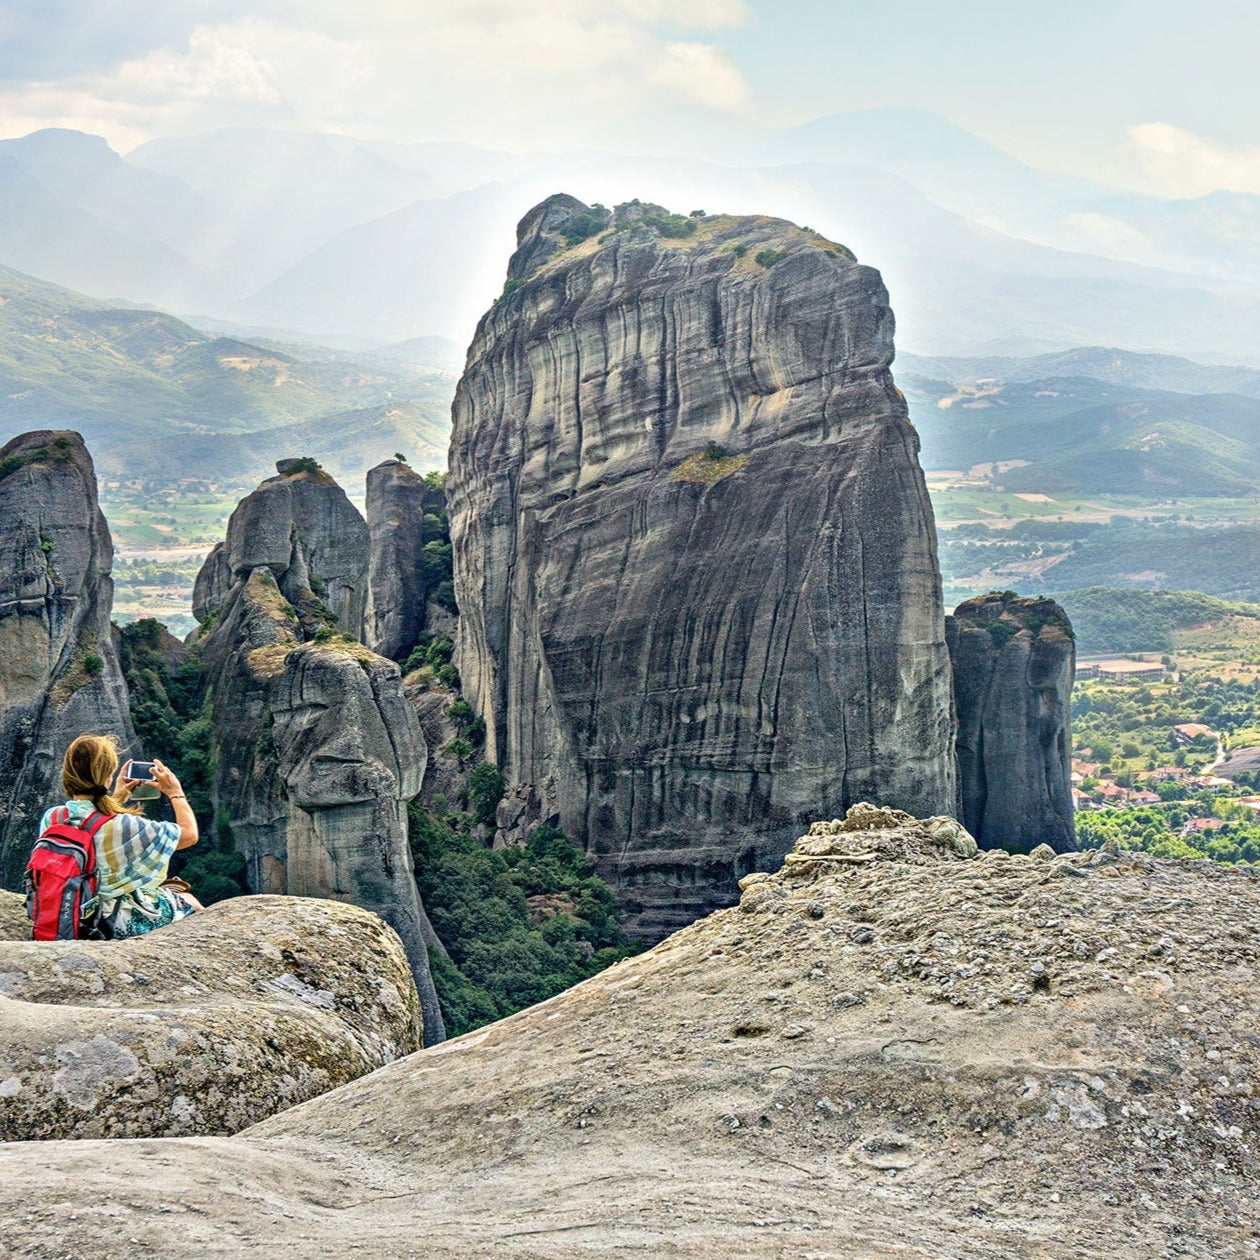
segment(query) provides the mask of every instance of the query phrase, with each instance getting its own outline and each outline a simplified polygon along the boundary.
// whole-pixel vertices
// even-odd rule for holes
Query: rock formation
[[[420,1011],[408,961],[397,936],[375,916],[343,904],[292,898],[233,898],[159,933],[118,942],[0,943],[0,1040],[6,1048],[0,1070],[0,1140],[226,1134],[367,1073],[421,1047]],[[0,924],[17,916],[4,913],[20,898],[0,893]]]
[[[334,633],[314,587],[322,587],[344,616],[352,614],[357,587],[349,575],[366,573],[366,529],[357,531],[364,550],[360,559],[332,536],[354,511],[339,488],[322,474],[306,470],[271,480],[241,503],[230,520],[228,539],[208,560],[199,585],[204,594],[218,592],[221,573],[229,571],[232,581],[221,604],[202,603],[208,628],[199,648],[212,688],[212,718],[217,765],[212,791],[220,826],[225,824],[246,861],[251,891],[338,898],[372,910],[398,931],[411,962],[423,1007],[426,1043],[442,1040],[442,1021],[428,965],[427,946],[437,943],[416,889],[407,835],[406,802],[419,791],[427,753],[414,712],[404,699],[398,665],[374,654],[350,636]],[[302,521],[313,523],[314,538],[304,535]]]
[[[395,660],[404,660],[425,628],[427,592],[422,559],[426,489],[424,479],[405,463],[391,459],[368,471],[366,487],[366,511],[370,542],[368,602],[364,622],[363,639],[373,651]]]
[[[1071,792],[1070,699],[1075,670],[1075,647],[1070,621],[1054,600],[1022,598],[1004,591],[964,602],[947,621],[947,636],[953,668],[957,722],[957,749],[962,819],[983,847],[1028,852],[1042,842],[1061,852],[1075,849],[1074,808]]]
[[[721,911],[542,1005],[381,1070],[232,1137],[115,1144],[92,1159],[71,1143],[0,1145],[0,1236],[16,1255],[106,1254],[334,1256],[356,1249],[382,1255],[683,1255],[701,1257],[821,1255],[980,1260],[1014,1257],[1246,1257],[1260,1229],[1256,1127],[1260,1063],[1254,1047],[1260,884],[1256,869],[1117,854],[976,853],[957,824],[869,808],[808,829],[784,870],[747,879],[740,907]]]
[[[0,886],[18,889],[42,810],[61,798],[60,769],[65,747],[80,733],[117,734],[125,747],[134,742],[123,679],[110,631],[112,544],[108,527],[99,507],[94,467],[78,433],[42,431],[19,435],[0,449],[0,684]]]
[[[308,618],[319,615],[315,600],[324,605],[344,631],[357,636],[362,625],[367,586],[369,546],[367,524],[334,480],[311,460],[278,460],[278,475],[265,481],[239,504],[229,522],[227,541],[216,547],[199,574],[194,589],[194,615],[201,621],[223,603],[231,586],[262,566],[270,569],[280,583],[284,596]]]
[[[893,320],[879,274],[821,236],[776,219],[717,216],[687,220],[635,202],[608,216],[569,197],[552,197],[523,219],[504,295],[481,320],[456,394],[448,492],[460,619],[457,660],[466,696],[487,722],[487,752],[514,785],[530,784],[618,891],[630,931],[655,939],[722,902],[737,875],[781,856],[805,819],[869,796],[927,815],[955,807],[949,671],[933,521],[904,400],[890,378]]]

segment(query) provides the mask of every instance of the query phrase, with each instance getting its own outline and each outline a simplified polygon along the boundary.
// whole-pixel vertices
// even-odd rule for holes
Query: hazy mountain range
[[[1006,491],[1042,493],[1131,494],[1149,497],[1246,497],[1260,493],[1260,372],[1252,369],[1203,365],[1181,358],[1086,348],[1027,358],[952,359],[899,355],[894,369],[922,441],[921,459],[927,468],[967,470],[977,465],[1020,460],[1023,466],[1007,468],[996,479]]]
[[[1189,201],[1159,200],[1035,170],[938,117],[918,110],[885,109],[842,115],[783,130],[731,127],[710,134],[685,113],[675,121],[680,146],[703,147],[705,161],[684,154],[634,157],[595,151],[539,156],[494,153],[459,144],[370,144],[341,137],[239,129],[153,141],[122,157],[96,137],[54,130],[0,143],[0,263],[91,294],[174,310],[198,326],[216,320],[363,347],[437,334],[466,345],[477,317],[500,288],[517,218],[537,200],[559,189],[608,204],[638,196],[676,209],[781,214],[842,241],[883,272],[899,319],[899,346],[936,355],[1032,354],[1097,344],[1260,366],[1260,198],[1224,193]]]
[[[454,341],[428,338],[354,351],[258,338],[237,327],[198,328],[158,310],[118,307],[0,267],[0,437],[40,427],[74,428],[84,433],[104,474],[170,481],[194,477],[228,484],[262,476],[281,455],[310,454],[356,482],[365,468],[400,450],[420,468],[444,467],[449,433],[450,401],[464,354]],[[1183,358],[1090,348],[1032,357],[946,358],[899,354],[893,368],[922,439],[922,461],[928,469],[960,469],[1017,460],[994,480],[1015,492],[1245,497],[1260,493],[1260,370],[1199,364]]]
[[[453,373],[447,370],[454,356],[452,343],[432,342],[392,348],[379,356],[215,335],[160,311],[119,308],[0,266],[0,442],[26,429],[75,428],[87,439],[99,469],[108,476],[173,481],[188,477],[226,484],[252,481],[267,473],[276,457],[298,454],[315,456],[333,472],[360,481],[364,469],[399,450],[421,468],[445,467]]]

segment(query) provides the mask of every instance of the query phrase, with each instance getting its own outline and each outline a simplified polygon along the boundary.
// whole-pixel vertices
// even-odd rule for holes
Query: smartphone
[[[132,790],[130,799],[134,801],[156,800],[161,794],[154,784],[154,770],[152,762],[128,761],[122,769],[121,777],[138,782],[138,786]]]

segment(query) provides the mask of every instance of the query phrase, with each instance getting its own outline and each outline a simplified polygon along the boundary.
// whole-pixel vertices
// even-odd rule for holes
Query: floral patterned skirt
[[[168,925],[195,912],[195,907],[174,888],[161,887],[154,889],[134,892],[112,902],[102,901],[102,918],[112,938],[117,939],[142,935]]]

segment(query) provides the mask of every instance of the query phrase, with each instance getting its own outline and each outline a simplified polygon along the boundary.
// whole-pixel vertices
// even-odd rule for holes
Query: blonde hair
[[[63,787],[68,797],[85,796],[90,798],[95,809],[103,814],[142,813],[139,808],[126,806],[111,794],[110,786],[119,766],[119,749],[117,736],[81,735],[71,743],[63,758],[62,777]]]

